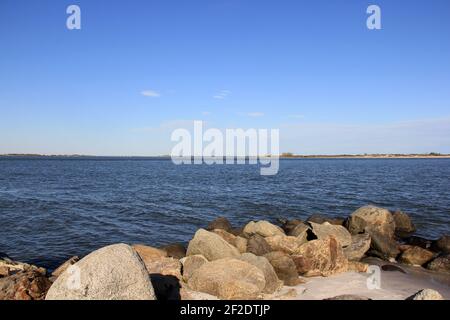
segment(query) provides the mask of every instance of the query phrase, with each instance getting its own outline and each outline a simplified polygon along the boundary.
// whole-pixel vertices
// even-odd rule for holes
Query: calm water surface
[[[102,246],[118,242],[160,245],[172,242],[187,242],[198,228],[220,215],[226,216],[237,226],[251,219],[273,220],[279,217],[303,219],[316,212],[332,216],[347,216],[361,205],[372,204],[392,209],[401,209],[410,214],[418,228],[418,234],[432,239],[450,231],[450,159],[302,159],[281,161],[279,174],[275,176],[259,176],[259,167],[252,165],[193,165],[175,166],[170,160],[140,159],[52,159],[0,158],[0,250],[17,260],[30,262],[51,268],[72,255],[82,255]]]

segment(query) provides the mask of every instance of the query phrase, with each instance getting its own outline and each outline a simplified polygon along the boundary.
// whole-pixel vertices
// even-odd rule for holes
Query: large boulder
[[[371,226],[365,229],[371,235],[371,248],[373,249],[371,252],[372,254],[377,253],[376,255],[384,259],[388,260],[395,259],[400,252],[399,246],[397,242],[395,241],[393,237],[386,236],[385,234],[381,232],[377,229],[373,229]]]
[[[450,253],[450,237],[449,235],[445,235],[440,238],[432,244],[432,249],[438,252],[449,253]]]
[[[294,261],[286,253],[279,251],[274,251],[276,252],[271,252],[263,256],[270,262],[273,267],[279,279],[283,281],[285,285],[290,286],[294,286],[299,284],[303,282],[299,277]]]
[[[219,217],[209,223],[206,229],[209,231],[211,231],[217,229],[226,230],[224,231],[230,232],[233,230],[232,226],[228,219],[224,217]]]
[[[0,300],[40,300],[44,299],[47,292],[51,285],[51,283],[44,274],[35,269],[29,269],[25,271],[20,271],[6,277],[0,278]]]
[[[193,239],[189,243],[186,254],[187,256],[199,254],[203,256],[210,261],[216,260],[224,258],[238,257],[240,254],[238,250],[233,246],[226,241],[220,236],[212,232],[207,231],[203,229],[199,229],[195,234]]]
[[[155,294],[146,269],[138,254],[131,246],[124,244],[116,244],[101,248],[91,253],[70,267],[60,275],[50,288],[46,296],[46,300],[155,300]]]
[[[183,269],[182,267],[183,273],[183,280],[187,282],[196,270],[200,268],[203,264],[207,263],[208,261],[204,256],[200,255],[192,255],[184,258],[179,261],[182,263]]]
[[[395,224],[395,232],[398,236],[403,237],[404,237],[416,231],[416,229],[410,217],[405,213],[399,210],[398,209],[395,213],[394,211],[393,217]]]
[[[450,273],[450,254],[445,254],[434,259],[431,262],[430,261],[426,267],[430,270],[438,272],[443,272]]]
[[[422,289],[406,299],[407,300],[444,300],[444,299],[440,293],[432,289]]]
[[[288,254],[294,254],[298,249],[301,245],[307,242],[306,238],[290,236],[282,235],[273,236],[264,238],[270,247],[270,251],[280,251],[284,252]]]
[[[232,258],[224,258],[203,264],[200,268],[195,271],[188,281],[188,285],[190,289],[210,294],[226,300],[237,299],[256,299],[264,290],[266,283],[264,273],[258,268],[248,262]]]
[[[351,234],[357,234],[365,232],[368,232],[368,229],[377,231],[383,235],[384,237],[393,238],[395,230],[395,222],[393,217],[389,210],[373,206],[365,206],[360,208],[353,212],[349,218],[348,223],[348,228]]]
[[[255,266],[263,272],[265,277],[266,283],[263,292],[266,293],[272,293],[280,289],[283,284],[283,282],[279,280],[277,275],[273,267],[268,260],[264,257],[257,256],[251,253],[243,253],[239,258],[240,260],[245,261]]]
[[[412,246],[412,247],[404,251],[401,255],[399,259],[400,262],[407,264],[414,265],[418,265],[420,266],[425,264],[430,261],[434,257],[434,253],[430,251],[417,246]]]
[[[348,261],[344,254],[341,246],[337,240],[332,236],[327,237],[329,238],[314,240],[310,241],[301,246],[296,254],[292,256],[292,258],[296,266],[298,273],[305,276],[329,276],[337,273],[346,272],[348,268]]]
[[[278,235],[284,235],[284,234],[283,230],[279,227],[267,221],[261,220],[262,221],[254,222],[252,221],[247,224],[244,228],[243,233],[248,236],[252,235],[257,234],[263,237],[268,237]]]
[[[315,213],[316,214],[312,214],[307,220],[308,222],[312,222],[318,224],[322,224],[326,222],[327,222],[334,225],[343,225],[346,219],[341,217],[329,217],[321,214]]]
[[[272,251],[270,246],[265,239],[265,238],[258,234],[254,234],[248,239],[247,246],[247,252],[252,253],[258,256],[261,256],[268,253]]]
[[[348,230],[344,227],[340,225],[335,225],[328,223],[330,222],[325,222],[321,224],[310,222],[311,227],[312,229],[312,233],[319,239],[324,239],[330,236],[332,236],[338,240],[342,247],[348,246],[352,243],[352,239],[351,235]]]
[[[366,253],[370,248],[371,242],[371,238],[369,234],[368,233],[364,233],[362,234],[352,235],[351,240],[351,244],[343,249],[344,253],[348,260],[357,261],[358,261],[362,258],[363,258]]]

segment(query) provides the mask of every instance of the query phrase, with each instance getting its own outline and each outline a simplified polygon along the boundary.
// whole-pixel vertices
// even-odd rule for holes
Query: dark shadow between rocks
[[[155,274],[150,274],[150,278],[152,285],[154,289],[157,300],[161,300],[165,301],[170,300],[181,300],[180,290],[181,286],[177,277],[169,275]]]

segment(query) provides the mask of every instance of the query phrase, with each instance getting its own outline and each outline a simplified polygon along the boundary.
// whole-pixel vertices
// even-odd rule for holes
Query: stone
[[[404,238],[405,244],[412,246],[418,246],[422,248],[432,250],[433,241],[422,237],[416,236],[411,236],[405,239]]]
[[[183,244],[179,243],[175,243],[171,244],[165,245],[159,248],[162,250],[166,252],[168,257],[171,257],[176,259],[180,259],[186,256],[186,248]]]
[[[53,274],[51,274],[54,279],[56,278],[68,268],[72,265],[79,261],[79,257],[77,256],[73,256],[62,264],[51,273]]]
[[[36,271],[44,275],[46,275],[46,269],[44,268],[29,264],[21,262],[14,261],[9,258],[5,256],[0,259],[0,268],[2,268],[4,274],[10,274],[21,271]]]
[[[426,265],[427,269],[438,272],[441,272],[450,273],[450,254],[446,254],[438,257],[429,262],[427,266]]]
[[[349,246],[352,242],[352,237],[348,230],[341,225],[335,225],[328,223],[330,222],[325,222],[321,224],[310,222],[311,227],[312,229],[312,233],[319,239],[324,239],[331,235],[337,240],[338,240],[342,247]]]
[[[405,213],[399,210],[398,210],[394,212],[393,217],[395,224],[395,232],[398,236],[403,237],[404,237],[416,231],[416,229],[410,217]]]
[[[290,286],[295,286],[303,282],[299,277],[294,261],[288,255],[283,252],[279,251],[274,251],[276,252],[271,252],[263,256],[270,262],[273,267],[279,279],[283,281],[285,285]]]
[[[9,268],[5,266],[0,266],[0,277],[2,277],[9,276],[10,275]]]
[[[47,292],[51,285],[51,282],[46,278],[44,274],[36,270],[30,269],[26,271],[19,271],[11,275],[1,278],[0,279],[0,300],[43,300]]]
[[[364,256],[369,249],[371,244],[371,238],[369,234],[368,233],[364,233],[362,234],[352,235],[351,238],[351,244],[343,249],[344,253],[348,260],[357,261],[364,257]]]
[[[363,233],[364,231],[368,232],[368,228],[377,231],[385,237],[393,238],[395,230],[395,222],[393,217],[389,210],[373,206],[365,206],[358,209],[352,213],[348,221],[348,228],[351,234],[356,234]],[[370,232],[368,233],[372,236]]]
[[[243,231],[246,235],[250,236],[256,234],[257,234],[263,237],[266,237],[278,235],[284,235],[284,234],[283,230],[279,227],[267,221],[261,220],[262,221],[255,222],[251,221],[245,226]]]
[[[235,246],[236,238],[236,236],[222,229],[215,229],[210,232],[212,232],[220,236],[226,241],[233,246]]]
[[[233,258],[225,258],[203,264],[200,268],[195,271],[188,281],[188,285],[191,290],[203,292],[226,300],[239,299],[256,299],[261,294],[265,287],[266,283],[264,273],[258,268],[247,262]]]
[[[240,253],[244,253],[248,251],[247,250],[248,240],[247,239],[240,236],[236,236],[235,243],[235,247],[237,248]]]
[[[307,239],[307,233],[309,229],[310,231],[310,226],[305,224],[306,223],[299,223],[286,235]]]
[[[206,230],[211,231],[215,229],[220,229],[229,232],[232,230],[232,226],[228,219],[224,217],[219,217],[217,218],[208,224]]]
[[[271,252],[271,248],[269,244],[267,242],[264,237],[263,237],[258,234],[254,234],[248,239],[247,246],[247,252],[252,253],[258,256],[261,256]]]
[[[91,253],[70,267],[59,276],[50,288],[46,296],[46,300],[155,300],[155,294],[146,269],[138,254],[131,246],[124,244],[114,244],[97,250]]]
[[[187,251],[187,256],[199,254],[204,256],[207,260],[211,261],[220,259],[225,258],[238,257],[240,254],[237,248],[231,245],[227,242],[220,236],[212,232],[207,231],[203,229],[199,229],[195,234],[193,239],[189,243]]]
[[[181,262],[177,259],[169,257],[163,257],[161,258],[144,262],[146,268],[149,274],[158,274],[166,276],[172,276],[178,279],[182,280],[181,271],[182,266]]]
[[[333,225],[338,225],[342,226],[344,223],[346,219],[341,217],[328,217],[324,215],[316,213],[317,214],[312,214],[307,220],[307,222],[312,222],[318,224],[322,224],[326,222],[327,222]]]
[[[182,267],[183,273],[183,280],[187,282],[194,272],[198,269],[204,264],[208,262],[208,261],[204,256],[200,255],[191,255],[180,260],[182,264],[183,268]]]
[[[417,246],[413,246],[402,253],[399,259],[399,261],[406,264],[415,265],[421,266],[433,259],[434,253],[430,251]]]
[[[440,293],[432,289],[422,289],[406,299],[407,300],[444,300],[444,299]]]
[[[269,244],[270,248],[269,252],[274,251],[280,251],[284,252],[288,254],[294,254],[302,244],[306,243],[308,241],[304,238],[300,237],[289,236],[283,235],[278,235],[274,236],[263,238]]]
[[[239,258],[240,260],[245,261],[253,265],[262,271],[265,277],[266,284],[263,290],[263,293],[269,293],[267,294],[273,293],[282,287],[283,282],[279,280],[277,275],[273,267],[268,260],[264,257],[257,256],[251,253],[243,253]]]
[[[432,244],[432,248],[437,252],[450,253],[450,236],[446,235],[440,238]]]
[[[289,235],[296,226],[303,223],[303,221],[296,219],[292,219],[294,220],[284,220],[280,221],[281,223],[281,227],[287,236],[288,235]]]
[[[348,271],[359,272],[366,273],[368,269],[369,265],[366,263],[355,261],[349,261],[348,264]]]
[[[345,294],[343,295],[339,295],[334,297],[323,299],[326,300],[371,300],[371,299],[365,296],[355,295],[349,294]]]
[[[180,300],[219,300],[217,297],[203,292],[199,292],[197,291],[191,290],[183,286],[180,290]]]
[[[299,274],[307,277],[314,276],[322,276],[326,277],[335,274],[348,271],[348,261],[344,254],[341,246],[337,240],[333,236],[329,236],[328,238],[309,241],[300,247],[297,253],[292,258]]]
[[[395,259],[400,252],[397,242],[391,237],[389,237],[382,233],[377,229],[372,229],[372,226],[365,229],[371,235],[371,248],[379,253],[379,257],[388,260],[392,258]]]
[[[144,262],[144,264],[146,260],[151,261],[164,257],[167,257],[167,252],[163,250],[149,246],[144,245],[140,244],[136,244],[132,245],[132,247],[138,254],[140,257]]]

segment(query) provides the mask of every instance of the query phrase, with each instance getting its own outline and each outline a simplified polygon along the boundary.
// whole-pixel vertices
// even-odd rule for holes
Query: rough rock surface
[[[412,265],[418,265],[420,266],[425,264],[431,260],[433,259],[434,253],[430,251],[417,246],[412,246],[412,247],[404,251],[401,255],[399,260],[400,262]]]
[[[285,285],[290,286],[294,286],[299,284],[303,282],[299,277],[296,266],[292,258],[283,252],[275,251],[276,252],[271,252],[263,256],[270,262],[273,267],[279,279],[283,281]]]
[[[196,291],[204,292],[222,299],[255,299],[261,294],[265,287],[266,283],[264,273],[258,268],[247,262],[233,258],[224,258],[203,264],[200,268],[195,271],[188,281],[189,288]]]
[[[260,257],[255,255],[251,253],[243,253],[239,258],[239,259],[247,262],[255,266],[263,272],[265,277],[266,283],[263,292],[266,293],[273,293],[282,287],[283,282],[279,280],[277,275],[274,269],[268,260],[264,257]]]
[[[180,260],[183,266],[183,279],[187,282],[194,272],[198,269],[204,264],[208,262],[208,261],[204,256],[200,255],[191,255]]]
[[[155,294],[146,269],[139,256],[132,247],[125,244],[116,244],[101,248],[91,253],[63,272],[57,279],[50,288],[46,297],[47,300],[146,300],[155,300]]]
[[[62,273],[68,268],[72,265],[79,261],[79,257],[77,256],[73,256],[62,264],[52,272],[53,281],[54,280]]]
[[[371,235],[371,247],[374,251],[379,253],[378,256],[384,259],[389,260],[397,257],[400,252],[398,244],[393,237],[386,236],[385,234],[381,232],[377,229],[372,229],[372,226],[365,229]]]
[[[144,262],[147,260],[152,261],[167,256],[167,252],[161,249],[155,248],[153,247],[140,244],[134,244],[136,245],[132,245],[132,247],[139,255]]]
[[[365,273],[366,272],[367,272],[369,265],[366,263],[355,261],[349,261],[348,264],[348,271],[361,272]]]
[[[400,236],[403,237],[411,233],[415,232],[416,229],[410,217],[405,213],[401,211],[397,210],[398,211],[394,212],[393,216],[395,223],[395,233]]]
[[[438,292],[432,289],[422,289],[413,295],[407,298],[406,300],[444,300],[441,294]]]
[[[224,217],[219,217],[209,223],[206,229],[209,231],[211,231],[215,229],[221,229],[231,233],[232,229],[232,226],[228,219]]]
[[[352,235],[351,242],[351,244],[343,249],[344,253],[348,260],[359,261],[365,254],[369,249],[371,244],[371,238],[369,234],[368,233],[364,233],[362,234]]]
[[[203,256],[210,261],[216,260],[224,258],[238,257],[240,254],[237,248],[231,245],[227,242],[220,236],[212,232],[207,231],[203,229],[199,229],[195,234],[193,239],[189,243],[187,250],[187,256],[199,254]]]
[[[290,236],[282,235],[275,235],[277,236],[272,236],[264,238],[270,247],[270,251],[280,251],[284,252],[288,254],[294,254],[299,248],[303,244],[307,242],[306,238]]]
[[[433,271],[450,273],[450,254],[446,254],[438,257],[428,263],[427,268],[428,269]]]
[[[247,252],[252,253],[258,256],[261,256],[268,253],[272,251],[270,246],[265,239],[265,238],[258,234],[254,234],[248,239],[247,246]]]
[[[255,222],[251,221],[245,226],[243,231],[246,235],[250,236],[256,234],[257,234],[263,237],[268,237],[278,235],[284,235],[284,234],[283,230],[279,227],[267,221],[261,220],[262,221]]]
[[[307,233],[309,229],[310,231],[310,226],[304,223],[298,223],[287,235],[301,238],[306,240],[307,238]]]
[[[52,283],[46,278],[44,274],[36,270],[30,270],[25,271],[20,271],[6,277],[0,278],[0,300],[43,300]]]
[[[325,222],[321,224],[310,222],[312,229],[312,233],[319,239],[324,239],[331,235],[338,240],[342,247],[349,246],[352,242],[352,237],[347,229],[340,225],[335,225],[328,223],[330,222]]]
[[[292,256],[298,271],[300,275],[309,276],[329,276],[337,273],[346,272],[348,268],[348,262],[338,241],[332,236],[327,237],[329,238],[310,241],[300,247],[296,255]]]
[[[433,244],[433,249],[439,252],[448,253],[450,253],[450,236],[446,235],[440,238],[434,243]]]
[[[348,228],[351,234],[358,234],[368,230],[367,229],[369,226],[371,230],[376,230],[384,236],[389,238],[393,238],[395,230],[395,222],[393,217],[391,213],[386,209],[373,206],[365,206],[360,208],[353,212],[349,218],[348,223]]]

